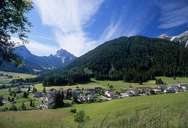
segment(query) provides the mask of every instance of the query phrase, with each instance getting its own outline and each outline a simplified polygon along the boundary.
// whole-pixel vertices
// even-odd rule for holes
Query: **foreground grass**
[[[179,128],[181,124],[182,127],[187,126],[186,124],[188,120],[188,110],[187,112],[188,104],[187,100],[188,98],[188,93],[179,93],[177,94],[172,94],[151,96],[133,97],[122,99],[115,100],[107,102],[99,103],[87,104],[75,105],[72,107],[77,109],[77,111],[84,110],[89,119],[83,127],[94,128],[92,127],[101,128],[109,127],[112,128],[119,128],[124,121],[125,127],[127,122],[128,123],[132,122],[136,125],[141,126],[137,128],[149,128],[150,127],[143,124],[148,122],[151,119],[156,120],[155,116],[159,116],[162,121],[168,123],[164,126],[161,122],[161,127],[156,128],[162,128],[162,124],[165,128],[167,124],[169,128]],[[39,111],[14,112],[6,112],[0,113],[0,124],[1,128],[12,128],[10,127],[19,128],[63,128],[61,127],[70,128],[74,128],[78,125],[74,121],[74,114],[70,112],[70,108],[62,108],[62,109]],[[131,128],[136,128],[132,126]]]

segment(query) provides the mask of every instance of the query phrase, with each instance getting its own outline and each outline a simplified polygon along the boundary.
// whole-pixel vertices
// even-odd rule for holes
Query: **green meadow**
[[[29,78],[33,78],[37,76],[35,75],[23,73],[19,73],[11,72],[0,71],[0,74],[8,75],[12,76],[12,79],[20,79],[20,78],[24,79]]]
[[[57,109],[39,110],[20,111],[16,111],[0,112],[0,128],[77,128],[75,127],[82,128],[187,128],[188,126],[188,99],[188,92],[182,93],[147,96],[131,97],[104,102],[93,103],[89,104],[74,104],[70,107]],[[137,83],[129,83],[122,81],[102,81],[91,79],[91,82],[85,84],[81,84],[62,86],[56,86],[46,87],[47,90],[54,88],[58,89],[62,88],[64,89],[73,88],[89,88],[100,87],[108,89],[112,85],[114,90],[122,91],[127,89],[131,87],[133,88],[138,87],[155,87],[156,85],[155,80],[151,80],[146,82],[141,85]],[[181,77],[177,77],[175,81],[173,78],[167,77],[157,77],[162,79],[167,85],[170,85],[178,83],[188,83],[188,78]],[[12,73],[7,73],[14,77],[8,78],[1,76],[0,83],[6,79],[8,80],[4,83],[13,79],[24,78],[30,78],[36,76],[28,74]],[[84,111],[85,115],[85,120],[81,123],[75,122],[75,117],[80,111]],[[20,98],[17,102],[18,109],[22,105],[23,101],[28,108],[29,106],[29,100],[24,98]],[[5,97],[9,95],[8,89],[0,89],[0,95]],[[44,86],[40,83],[35,85],[38,91],[43,91]],[[73,108],[77,112],[75,113],[71,112]],[[36,104],[38,104],[37,100],[33,99]],[[7,107],[10,107],[10,104],[7,104]],[[7,72],[0,72],[5,74]]]
[[[154,80],[150,80],[146,82],[145,82],[141,85],[138,83],[131,83],[125,82],[121,80],[117,81],[113,81],[107,80],[103,81],[99,80],[91,79],[91,82],[83,84],[79,84],[63,86],[52,86],[54,85],[47,87],[47,91],[48,90],[53,88],[58,89],[62,88],[65,89],[71,88],[72,89],[78,88],[77,87],[86,89],[88,88],[92,88],[99,87],[106,88],[106,89],[110,87],[111,86],[113,86],[113,89],[116,90],[121,91],[125,90],[129,88],[144,87],[156,87],[156,81]],[[188,83],[188,78],[186,77],[177,77],[175,80],[171,77],[157,77],[157,79],[161,78],[164,83],[166,83],[167,86],[170,86],[174,84],[183,83]],[[37,84],[37,86],[35,86],[41,90],[42,86],[42,85],[43,84]]]
[[[35,128],[74,128],[78,126],[78,123],[75,122],[74,119],[75,114],[69,111],[73,108],[79,111],[83,110],[88,118],[83,124],[82,122],[82,127],[95,128],[119,128],[123,127],[140,128],[146,128],[152,126],[158,128],[186,128],[188,125],[188,103],[187,101],[188,97],[188,93],[179,93],[175,94],[158,95],[150,96],[132,97],[128,98],[115,100],[99,103],[86,104],[74,105],[70,108],[64,108],[52,110],[43,110],[15,112],[4,112],[0,113],[0,124],[1,128]],[[131,126],[131,122],[134,123],[135,126]]]
[[[6,84],[10,82],[11,80],[16,79],[22,79],[33,78],[37,76],[35,75],[23,73],[18,73],[10,72],[0,71],[0,75],[1,73],[0,78],[0,84]]]

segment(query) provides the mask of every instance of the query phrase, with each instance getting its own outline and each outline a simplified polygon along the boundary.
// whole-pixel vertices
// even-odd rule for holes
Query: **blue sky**
[[[143,35],[151,37],[157,37],[162,34],[175,35],[188,30],[188,0],[33,0],[34,6],[33,10],[29,14],[28,16],[33,26],[30,33],[28,34],[30,43],[27,46],[31,52],[37,55],[45,55],[54,54],[58,49],[63,48],[77,56],[82,55],[92,49],[108,40],[122,36]]]

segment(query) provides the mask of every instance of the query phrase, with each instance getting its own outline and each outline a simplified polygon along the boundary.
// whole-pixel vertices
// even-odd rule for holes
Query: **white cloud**
[[[84,28],[86,25],[96,13],[102,4],[104,0],[54,0],[34,0],[34,2],[37,7],[41,17],[43,25],[44,24],[50,26],[54,28],[54,33],[56,37],[57,41],[61,47],[65,49],[78,56],[79,56],[83,54],[96,46],[96,44],[94,40],[90,39],[84,31]]]
[[[160,3],[159,6],[161,13],[160,20],[159,18],[160,23],[159,28],[167,29],[170,28],[176,27],[182,25],[186,23],[188,23],[188,8],[187,4],[182,3],[184,2],[177,1],[176,1],[169,3],[170,2],[164,3]]]
[[[49,45],[47,45],[44,43],[39,42],[32,40],[28,40],[28,41],[27,43],[23,43],[19,38],[13,37],[12,36],[11,40],[15,41],[16,45],[17,46],[21,45],[25,45],[32,54],[40,56],[47,56],[51,54],[55,54],[58,49],[57,47]]]
[[[122,21],[120,17],[119,20],[118,19],[115,23],[114,20],[112,21],[111,22],[106,28],[103,33],[101,37],[101,41],[99,42],[102,42],[113,39],[114,38],[118,38],[116,37],[122,36],[120,35],[124,32],[121,30],[121,23]]]
[[[64,43],[60,43],[60,46],[65,49],[72,52],[73,54],[77,56],[82,55],[86,52],[90,50],[91,50],[97,46],[97,42],[93,41],[95,40],[91,40],[85,35],[86,34],[81,32],[77,33],[79,32],[71,33],[66,34],[68,35],[63,34],[60,32],[56,32],[55,35],[58,42],[62,42]]]
[[[30,43],[25,44],[26,46],[30,51],[32,53],[39,56],[45,56],[43,55],[47,56],[51,54],[55,54],[58,49],[59,48],[52,46],[44,44],[46,43],[41,43],[40,41],[40,43],[36,41],[32,40],[30,41],[28,42]]]

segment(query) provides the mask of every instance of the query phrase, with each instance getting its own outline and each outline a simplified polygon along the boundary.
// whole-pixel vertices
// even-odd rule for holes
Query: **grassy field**
[[[164,123],[160,123],[161,127],[156,128],[162,128],[162,126],[166,125],[170,128],[178,128],[181,126],[187,126],[188,116],[188,109],[187,111],[188,104],[187,100],[188,96],[188,93],[179,93],[177,94],[172,94],[151,96],[135,97],[128,98],[110,101],[108,102],[88,104],[75,105],[71,108],[76,108],[78,110],[84,110],[87,116],[89,116],[84,127],[93,128],[105,128],[109,126],[109,125],[113,128],[117,128],[121,125],[124,126],[119,122],[124,122],[126,127],[126,123],[131,121],[135,121],[134,125],[139,125],[138,128],[142,128],[142,125],[145,126],[144,128],[150,127],[146,125],[150,119],[156,120],[159,119]],[[74,128],[78,125],[74,121],[74,114],[70,112],[70,108],[64,108],[60,109],[52,110],[37,111],[15,112],[6,112],[0,113],[0,124],[1,128],[12,128],[10,127],[19,128],[64,128],[62,127],[69,128]],[[163,122],[169,122],[167,124]]]
[[[38,83],[40,84],[35,84],[34,86],[37,90],[38,91],[42,92],[44,88],[45,87],[41,84],[43,83]]]
[[[110,80],[101,81],[93,79],[92,78],[91,82],[84,84],[77,84],[69,86],[55,86],[47,87],[48,89],[55,88],[62,88],[64,89],[71,88],[73,89],[77,87],[82,88],[91,88],[98,87],[109,88],[109,85],[113,85],[114,89],[120,90],[121,89],[129,88],[130,86],[135,87],[141,86],[140,84],[136,83],[128,83],[120,80],[118,81],[108,81]],[[151,86],[155,85],[155,81],[153,80],[143,83],[142,87],[143,86]]]
[[[68,86],[51,86],[47,87],[47,91],[48,90],[53,88],[58,89],[64,88],[62,89],[68,89],[69,88],[74,89],[78,87],[81,88],[86,88],[84,89],[91,88],[100,87],[104,87],[104,86],[99,84],[95,82],[91,82],[89,83],[83,84],[79,84]]]
[[[112,85],[115,90],[124,90],[129,88],[130,87],[151,87],[156,86],[155,81],[152,80],[147,82],[143,83],[143,85],[141,85],[137,83],[129,83],[122,81],[107,81],[109,80],[101,81],[92,79],[92,81],[88,83],[84,84],[77,84],[69,86],[53,86],[47,87],[47,90],[54,88],[57,89],[64,88],[62,89],[67,89],[69,88],[74,89],[78,87],[81,88],[88,89],[86,88],[91,88],[100,87],[108,89],[110,85],[111,86]]]
[[[33,78],[37,76],[35,75],[22,73],[18,73],[10,72],[0,71],[0,74],[3,74],[3,76],[0,76],[0,84],[6,84],[12,80],[15,79],[22,79],[20,78],[24,79],[29,78]],[[12,77],[7,77],[10,76]]]
[[[171,77],[158,77],[156,78],[161,78],[163,81],[169,85],[171,84],[182,83],[188,83],[188,77],[177,77],[175,80]]]
[[[75,114],[69,111],[74,108],[78,111],[84,110],[88,118],[86,122],[82,124],[84,128],[145,128],[149,128],[153,127],[158,128],[188,128],[188,103],[187,101],[188,97],[188,93],[178,93],[176,94],[170,94],[151,96],[130,97],[128,98],[109,101],[108,102],[87,104],[74,105],[71,107],[52,110],[53,109],[45,110],[39,110],[11,112],[0,112],[0,128],[39,128],[74,128],[78,126],[74,119]],[[137,83],[129,83],[122,81],[100,81],[92,79],[92,82],[84,84],[80,84],[69,86],[57,86],[47,87],[47,90],[54,88],[58,89],[63,88],[63,89],[72,88],[90,88],[99,87],[108,88],[111,84],[115,90],[124,90],[130,87],[152,87],[156,86],[155,81],[151,80],[146,82],[141,85]],[[188,83],[188,78],[179,77],[174,80],[173,78],[163,77],[157,77],[162,79],[168,85],[179,83]],[[24,78],[28,78],[35,77],[34,75],[11,73],[12,79]],[[24,101],[28,107],[29,101],[23,98],[19,98],[17,105],[19,108]],[[0,95],[4,96],[9,95],[8,89],[0,89]],[[43,91],[43,84],[36,84],[35,86],[38,91]],[[0,81],[2,82],[6,78],[2,78]],[[159,126],[153,126],[155,125],[161,125]],[[38,103],[37,99],[35,102]]]
[[[24,79],[29,78],[33,78],[37,76],[35,75],[23,73],[18,73],[10,72],[0,71],[0,74],[8,75],[13,76],[13,79],[17,79],[22,78]]]
[[[5,84],[9,84],[10,81],[14,79],[20,79],[20,78],[24,79],[29,78],[33,78],[37,76],[35,75],[22,73],[18,73],[10,72],[0,71],[0,74],[4,74],[2,75],[0,75],[0,86],[4,85],[3,84],[7,85]],[[8,89],[0,89],[0,96],[2,96],[7,97],[9,94]],[[14,89],[13,87],[12,89]],[[12,77],[9,77],[10,76]]]
[[[17,79],[22,79],[33,78],[37,76],[35,75],[22,73],[18,73],[8,72],[0,71],[0,87],[3,86],[7,86],[11,85],[8,83],[12,80]],[[19,93],[21,94],[17,94],[16,97],[17,98],[16,101],[16,105],[18,109],[21,107],[22,103],[24,103],[27,107],[28,108],[30,101],[30,99],[33,99],[33,103],[34,101],[36,105],[38,104],[38,100],[37,100],[33,98],[30,97],[32,97],[31,94],[27,97],[29,98],[23,98],[23,93]],[[4,88],[0,89],[0,98],[1,96],[8,99],[8,97],[12,97],[10,95],[9,88]],[[9,108],[13,105],[11,104],[7,104],[3,106],[0,106],[0,109]],[[11,90],[15,90],[17,88],[15,87],[11,87]]]
[[[62,88],[65,89],[71,88],[74,89],[78,87],[81,88],[85,88],[85,89],[89,88],[93,88],[98,87],[107,88],[105,89],[109,88],[110,85],[112,85],[115,90],[119,90],[119,91],[127,89],[131,87],[133,88],[140,87],[156,87],[156,85],[155,80],[150,80],[146,82],[145,82],[141,85],[138,83],[131,83],[125,82],[121,80],[117,81],[111,81],[107,80],[103,81],[92,79],[91,78],[91,82],[84,84],[80,84],[65,86],[53,86],[47,87],[47,91],[48,90],[53,88],[58,89]],[[172,84],[183,83],[188,83],[188,78],[186,77],[177,77],[175,81],[172,77],[158,77],[156,78],[160,78],[168,85],[166,86],[171,86]]]

